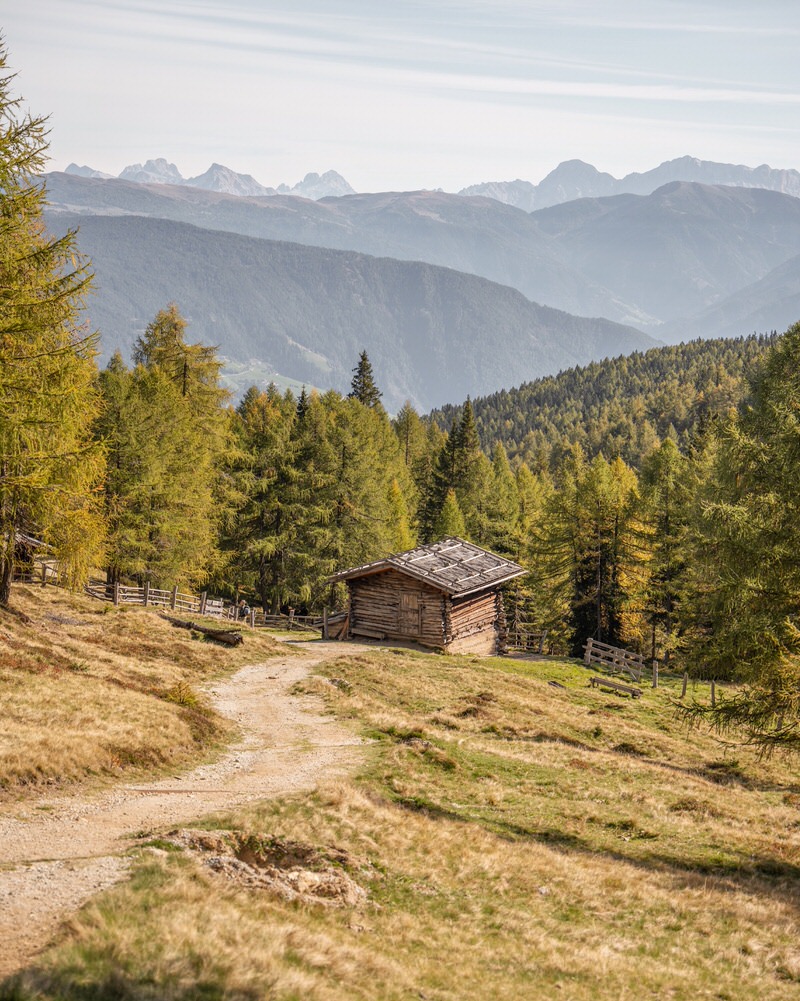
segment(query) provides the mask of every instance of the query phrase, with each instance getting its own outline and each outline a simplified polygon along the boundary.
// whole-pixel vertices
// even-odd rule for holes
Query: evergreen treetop
[[[358,363],[353,370],[353,377],[351,385],[351,390],[348,396],[357,400],[364,405],[372,408],[379,407],[382,395],[375,382],[372,367],[365,349],[361,351]]]

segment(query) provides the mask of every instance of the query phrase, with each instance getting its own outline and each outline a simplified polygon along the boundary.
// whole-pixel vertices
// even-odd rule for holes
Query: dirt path
[[[213,811],[233,808],[246,802],[313,789],[321,779],[346,773],[358,759],[361,740],[322,712],[319,699],[290,695],[290,689],[322,661],[342,654],[341,645],[315,643],[306,645],[302,657],[276,658],[263,664],[246,667],[208,690],[216,710],[239,724],[241,739],[218,761],[177,777],[146,784],[126,785],[89,799],[78,796],[49,797],[0,809],[0,978],[24,966],[49,940],[61,920],[96,893],[125,877],[128,864],[125,853],[135,835],[180,825]]]

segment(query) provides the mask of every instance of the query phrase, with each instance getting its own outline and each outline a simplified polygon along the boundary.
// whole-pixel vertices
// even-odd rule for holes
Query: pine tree
[[[45,193],[43,185],[34,178],[46,160],[46,119],[19,114],[20,101],[11,94],[13,75],[6,73],[7,55],[0,47],[0,286],[3,304],[0,313],[0,603],[8,603],[19,531],[28,531],[54,546],[63,576],[73,584],[84,578],[101,550],[103,527],[94,492],[102,476],[102,450],[92,439],[92,425],[100,405],[95,389],[94,338],[77,329],[76,319],[92,276],[76,251],[74,231],[57,240],[46,233],[42,218]]]
[[[355,399],[362,404],[371,408],[379,407],[382,394],[378,389],[374,379],[373,371],[366,350],[362,350],[357,366],[353,370],[353,377],[349,397]]]

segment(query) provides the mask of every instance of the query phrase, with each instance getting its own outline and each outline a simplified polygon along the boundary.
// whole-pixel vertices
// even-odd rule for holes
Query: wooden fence
[[[211,597],[206,592],[196,595],[180,592],[176,586],[171,589],[159,589],[146,582],[142,587],[118,583],[108,584],[105,580],[93,578],[85,585],[84,592],[91,597],[118,605],[139,605],[219,618],[236,619],[236,607],[234,603],[224,599]]]
[[[604,668],[612,674],[627,674],[635,681],[640,682],[645,668],[645,661],[643,656],[590,638],[585,643],[584,664],[588,667],[593,665]]]
[[[118,583],[110,584],[103,579],[91,578],[84,588],[84,593],[93,598],[120,606],[133,605],[167,609],[185,614],[192,614],[222,619],[245,621],[252,627],[286,630],[319,630],[323,628],[325,616],[296,614],[291,608],[287,614],[269,614],[260,609],[250,609],[244,620],[239,616],[237,604],[227,599],[209,596],[206,591],[198,595],[181,592],[175,587],[168,589],[157,588],[148,583],[138,586]],[[60,578],[56,561],[36,559],[33,566],[14,574],[14,582],[59,586]]]
[[[519,617],[513,621],[508,630],[507,646],[511,649],[544,654],[545,647],[548,631],[538,629],[532,624]]]

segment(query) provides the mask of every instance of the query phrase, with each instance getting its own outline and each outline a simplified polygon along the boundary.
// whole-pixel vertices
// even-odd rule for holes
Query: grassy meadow
[[[434,1001],[501,999],[711,999],[777,1001],[800,997],[800,785],[791,759],[760,760],[746,748],[725,745],[707,731],[686,729],[674,710],[680,686],[665,685],[635,701],[589,688],[587,671],[573,662],[442,657],[401,650],[341,654],[302,687],[325,698],[331,711],[373,739],[360,774],[292,800],[265,802],[236,814],[198,819],[195,835],[251,847],[238,857],[271,874],[302,859],[310,870],[340,871],[366,892],[366,899],[350,906],[301,895],[291,899],[243,880],[164,832],[153,832],[137,849],[133,880],[96,898],[68,923],[59,942],[0,996],[18,999],[107,999],[333,1001],[422,998]]]
[[[110,780],[186,765],[224,740],[227,724],[205,705],[196,688],[204,681],[287,650],[263,632],[247,633],[243,645],[227,648],[170,625],[156,612],[134,607],[114,607],[57,589],[14,585],[10,610],[0,612],[0,800],[89,780]]]

